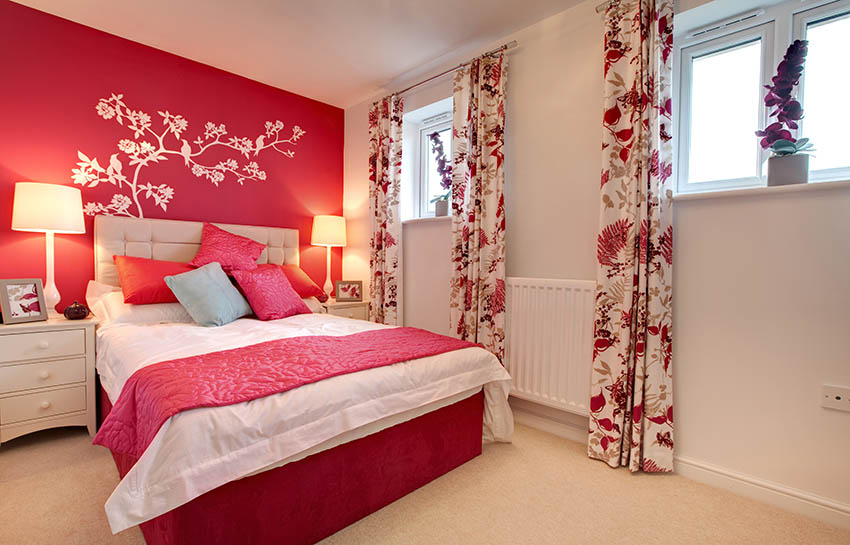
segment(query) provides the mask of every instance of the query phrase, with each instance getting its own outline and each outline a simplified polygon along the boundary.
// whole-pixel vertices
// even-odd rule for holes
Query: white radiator
[[[588,414],[591,367],[595,281],[587,281],[512,277],[507,279],[506,351],[505,364],[513,379],[512,396],[583,415]]]

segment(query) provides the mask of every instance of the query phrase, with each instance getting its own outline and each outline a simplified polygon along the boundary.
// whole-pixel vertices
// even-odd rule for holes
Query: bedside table
[[[369,301],[355,302],[338,302],[333,299],[328,299],[328,301],[322,304],[328,314],[354,319],[369,320]]]
[[[60,426],[87,426],[90,436],[96,432],[95,384],[95,319],[91,317],[81,320],[71,321],[58,314],[50,314],[47,321],[7,325],[0,325],[0,443],[31,432]]]

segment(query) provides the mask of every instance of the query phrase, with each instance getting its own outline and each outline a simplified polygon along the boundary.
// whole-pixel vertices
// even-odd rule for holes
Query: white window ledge
[[[415,218],[406,220],[402,222],[403,225],[423,223],[436,222],[450,221],[452,216],[438,216],[440,217],[432,216],[429,217]]]
[[[850,188],[850,180],[845,181],[819,182],[813,182],[802,184],[768,187],[759,187],[725,190],[701,192],[702,193],[682,193],[674,195],[674,201],[685,201],[709,199],[732,197],[741,197],[765,195],[772,195],[784,193],[792,193]]]

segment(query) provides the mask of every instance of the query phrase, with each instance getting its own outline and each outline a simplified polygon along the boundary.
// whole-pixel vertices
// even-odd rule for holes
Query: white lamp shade
[[[323,215],[318,215],[314,217],[311,241],[312,245],[331,246],[346,246],[346,239],[345,218],[341,216]]]
[[[19,231],[50,232],[65,234],[78,234],[85,233],[85,226],[83,213],[81,192],[79,188],[63,185],[28,182],[18,182],[15,187],[11,229]]]

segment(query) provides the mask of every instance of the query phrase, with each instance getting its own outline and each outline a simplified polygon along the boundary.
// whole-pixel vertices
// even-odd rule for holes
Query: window
[[[764,103],[764,85],[769,83],[792,38],[809,39],[809,50],[802,82],[794,91],[804,107],[805,116],[794,136],[810,138],[816,149],[810,161],[810,181],[850,180],[850,160],[840,131],[850,124],[850,112],[834,107],[837,96],[850,86],[850,72],[843,69],[846,62],[842,37],[850,34],[850,0],[838,0],[813,8],[794,1],[711,25],[678,40],[674,84],[678,98],[676,156],[677,193],[685,193],[761,186],[765,185],[765,164],[770,152],[761,149],[755,131],[774,121]]]
[[[436,134],[435,139],[441,144],[445,159],[451,166],[452,140],[451,136],[453,101],[452,96],[412,110],[405,113],[403,123],[403,143],[401,177],[400,214],[402,221],[435,216],[436,208],[435,198],[445,195],[447,191],[442,188],[437,159],[438,155],[432,144],[431,136]]]
[[[763,125],[765,115],[762,86],[769,65],[772,24],[766,23],[756,27],[682,49],[679,135],[678,192],[694,192],[760,185],[760,165],[766,156],[759,147],[759,142],[754,133]]]
[[[726,180],[739,180],[751,182],[758,176],[758,149],[753,134],[758,128],[759,123],[761,39],[694,57],[691,66],[690,145],[688,161],[688,183],[693,184],[715,183]],[[724,151],[724,161],[717,161],[719,144]],[[720,119],[724,121],[721,130]]]
[[[850,153],[845,128],[850,125],[850,113],[837,104],[839,97],[843,97],[850,86],[850,73],[847,69],[846,48],[846,37],[850,35],[850,6],[828,6],[798,14],[795,36],[809,41],[809,47],[802,84],[802,102],[805,116],[801,122],[801,134],[809,137],[816,148],[810,159],[810,181],[850,180]]]
[[[419,203],[420,217],[435,216],[435,199],[447,194],[448,191],[441,186],[442,178],[438,168],[438,146],[434,144],[437,139],[442,146],[444,160],[451,164],[452,136],[452,128],[451,113],[440,115],[436,122],[432,120],[430,124],[426,122],[420,130],[420,156]]]

